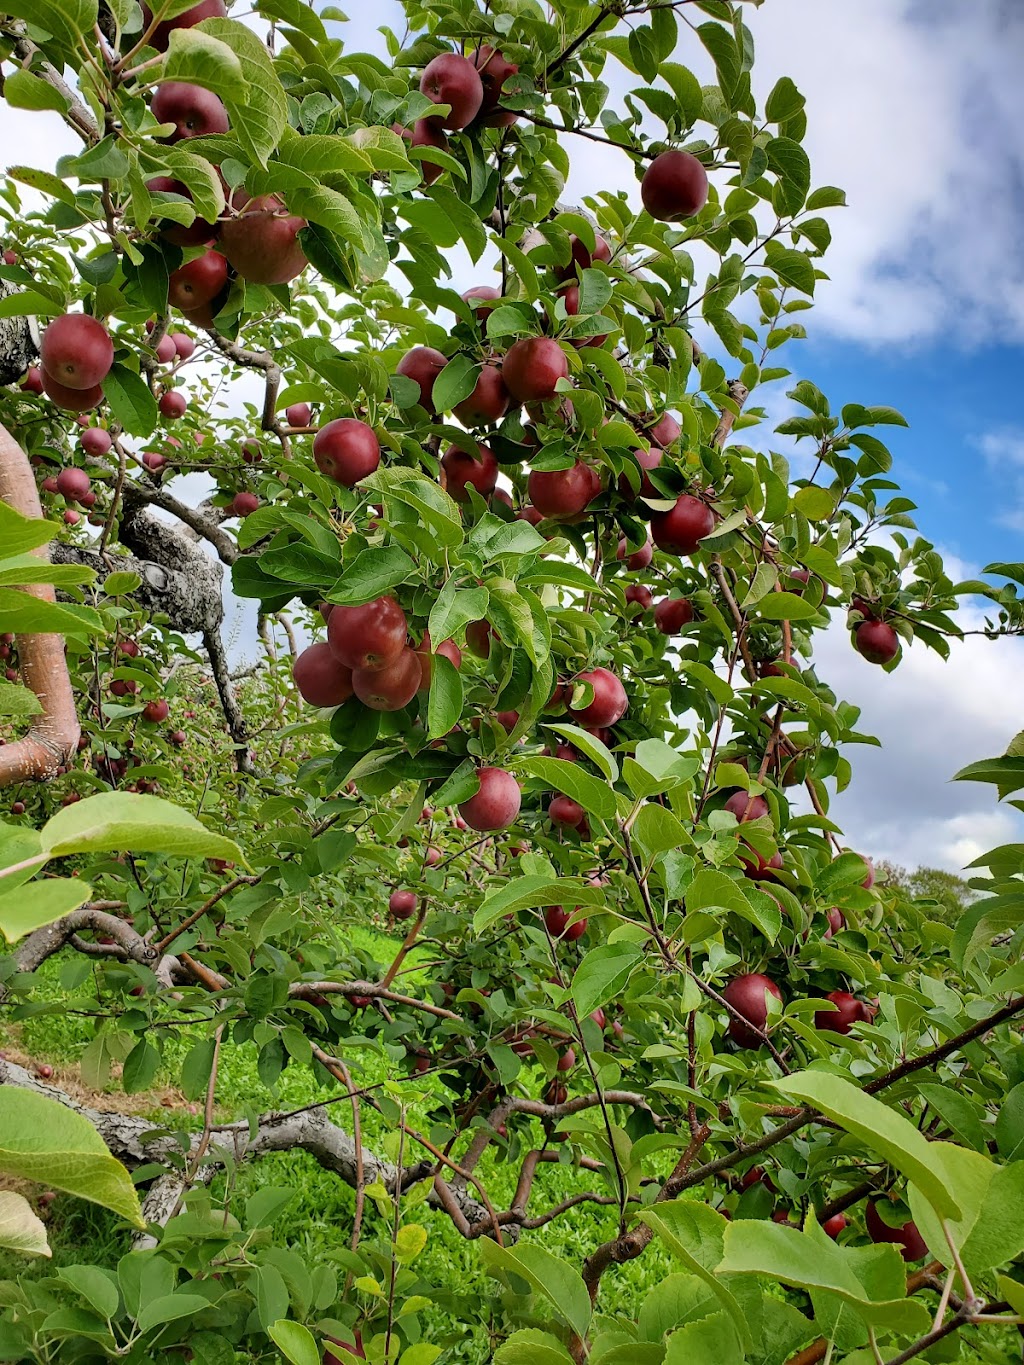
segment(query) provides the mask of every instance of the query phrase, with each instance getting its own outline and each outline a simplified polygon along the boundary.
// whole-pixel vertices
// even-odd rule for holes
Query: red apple
[[[609,263],[612,257],[612,250],[606,239],[601,234],[595,233],[595,246],[593,253],[576,234],[570,234],[569,240],[571,252],[570,265],[556,267],[555,274],[560,281],[576,277],[577,266],[582,270],[590,268],[595,261]]]
[[[179,390],[166,390],[161,395],[158,405],[160,413],[166,418],[172,420],[180,418],[187,409],[187,400],[184,394]]]
[[[354,693],[368,708],[379,711],[397,711],[409,704],[415,696],[421,685],[421,671],[418,657],[413,649],[405,646],[396,658],[381,667],[353,669],[352,682]]]
[[[506,127],[516,123],[518,115],[510,111],[497,111],[502,98],[504,82],[510,77],[518,73],[518,65],[507,61],[502,54],[486,43],[468,56],[479,73],[483,89],[483,97],[479,117],[484,125],[492,127]]]
[[[69,467],[61,470],[56,479],[56,490],[69,501],[78,501],[90,492],[91,484],[90,478],[85,471],[76,467]]]
[[[451,111],[438,117],[442,128],[457,130],[465,128],[479,113],[485,97],[480,73],[470,59],[454,53],[443,53],[431,60],[423,71],[420,82],[420,89],[433,103],[449,105]]]
[[[615,725],[624,715],[628,707],[628,700],[621,681],[606,668],[600,667],[579,674],[575,681],[579,683],[589,683],[593,689],[593,701],[577,710],[570,704],[567,709],[586,726],[603,728]]]
[[[25,376],[21,383],[20,387],[23,392],[33,393],[40,395],[44,392],[43,385],[43,377],[40,368],[36,366],[31,366],[26,372]]]
[[[157,361],[162,364],[168,364],[177,357],[177,352],[173,339],[166,334],[158,341],[155,353]]]
[[[843,1214],[839,1213],[834,1215],[823,1222],[821,1226],[823,1231],[835,1241],[847,1224],[847,1220]]]
[[[624,536],[619,539],[615,558],[620,562],[624,560],[629,570],[636,571],[649,567],[653,559],[654,548],[650,538],[638,549],[630,551],[628,539]]]
[[[481,445],[479,449],[480,459],[475,458],[472,454],[451,445],[442,458],[441,462],[446,490],[457,502],[469,501],[468,487],[472,485],[485,499],[494,491],[499,470],[497,460],[489,448]]]
[[[667,512],[656,514],[651,521],[652,536],[656,545],[667,552],[679,555],[692,555],[699,549],[701,539],[710,534],[714,527],[714,513],[708,505],[692,495],[684,494],[677,499],[674,507]]]
[[[479,303],[483,305],[475,308],[474,312],[477,319],[485,324],[491,309],[486,305],[501,298],[501,290],[497,287],[481,284],[472,287],[464,292],[461,296],[463,300],[469,303]]]
[[[396,373],[414,381],[419,387],[419,403],[431,416],[436,414],[432,399],[433,387],[437,376],[448,362],[448,358],[442,353],[430,347],[418,346],[407,352],[397,366]]]
[[[149,44],[160,52],[166,51],[169,44],[171,32],[176,29],[190,28],[209,18],[226,18],[227,10],[223,0],[201,0],[198,4],[172,19],[159,22],[148,39]],[[152,22],[153,14],[148,5],[143,3],[143,12],[144,24],[147,31]]]
[[[395,662],[405,649],[408,631],[407,618],[398,602],[390,595],[383,595],[370,602],[359,606],[334,605],[328,624],[328,643],[336,658],[353,670],[370,671],[383,668]]]
[[[546,907],[544,916],[545,924],[550,935],[554,938],[573,942],[579,939],[586,932],[587,922],[586,918],[576,920],[573,924],[569,924],[570,912],[566,912],[562,906],[557,905]],[[579,906],[571,913],[575,914]]]
[[[113,363],[114,353],[113,343],[106,328],[97,319],[86,314],[68,313],[54,319],[47,326],[39,346],[43,373],[65,389],[80,391],[94,390],[106,377]]]
[[[666,412],[654,422],[643,427],[643,434],[655,445],[663,449],[674,443],[682,433],[681,425],[671,413]]]
[[[826,917],[828,923],[828,927],[823,936],[827,940],[831,938],[846,927],[846,922],[843,913],[836,906],[827,911]]]
[[[578,826],[585,816],[584,808],[574,800],[564,795],[557,795],[551,801],[548,808],[548,814],[553,823],[560,826],[574,828]]]
[[[182,332],[174,332],[171,336],[178,358],[183,361],[190,359],[195,350],[195,341],[189,335]]]
[[[389,913],[397,920],[405,920],[414,916],[418,908],[418,901],[416,896],[413,892],[406,890],[395,890],[391,895],[389,901]]]
[[[683,627],[694,620],[694,612],[692,604],[687,598],[665,598],[656,605],[654,613],[654,620],[656,628],[665,635],[673,635],[679,633]]]
[[[293,679],[301,697],[308,704],[319,707],[331,707],[340,705],[353,695],[352,670],[340,663],[326,643],[314,643],[303,650],[295,659],[292,671]]]
[[[467,427],[492,424],[500,420],[509,407],[510,397],[499,369],[489,364],[482,367],[472,394],[454,407],[454,415]]]
[[[460,814],[470,828],[482,832],[504,829],[512,825],[518,817],[521,804],[521,788],[513,775],[501,769],[493,767],[484,767],[477,770],[480,784],[478,792],[459,805]]]
[[[756,795],[751,796],[748,792],[741,790],[731,795],[725,803],[724,808],[733,814],[741,823],[750,820],[754,820],[768,817],[770,813],[767,802],[762,796]]]
[[[288,406],[285,411],[285,419],[292,428],[304,428],[310,426],[312,419],[312,409],[308,403],[299,403]]]
[[[239,491],[234,496],[230,505],[231,514],[236,517],[244,519],[259,508],[260,500],[256,495],[248,491]]]
[[[882,1220],[874,1201],[869,1201],[866,1208],[865,1221],[868,1234],[874,1243],[893,1243],[900,1247],[902,1258],[907,1262],[919,1260],[928,1255],[928,1248],[915,1223],[911,1220],[894,1229]]]
[[[450,150],[448,139],[444,132],[439,120],[432,118],[418,119],[414,124],[410,140],[411,147],[426,146],[446,152]],[[428,186],[433,184],[444,172],[446,168],[441,164],[425,158],[419,163],[423,182]]]
[[[783,858],[781,852],[777,852],[766,862],[756,850],[750,849],[739,853],[740,860],[744,865],[744,875],[751,879],[759,881],[772,879],[775,872],[783,867]]]
[[[214,300],[226,286],[228,277],[228,263],[224,255],[209,248],[204,254],[186,263],[171,273],[169,281],[168,297],[170,305],[186,313],[200,310]]]
[[[47,371],[42,370],[42,384],[43,390],[53,403],[67,412],[85,412],[97,407],[103,402],[103,390],[101,385],[86,389],[69,388],[55,380]]]
[[[654,158],[644,173],[641,184],[641,196],[645,209],[653,218],[668,222],[685,220],[699,213],[706,204],[708,196],[708,177],[704,166],[690,153],[671,149]]]
[[[313,441],[313,455],[318,468],[325,476],[346,487],[351,487],[377,470],[380,463],[380,446],[373,428],[367,424],[354,418],[341,418],[330,422],[319,430]]]
[[[443,641],[433,649],[429,633],[425,631],[421,642],[416,652],[421,665],[421,692],[429,689],[432,677],[432,661],[435,654],[447,657],[458,671],[462,667],[462,653],[457,644],[451,639]]]
[[[81,519],[80,513],[72,509],[67,509],[63,514],[63,520],[65,524],[70,526],[77,525]]]
[[[730,1038],[740,1047],[755,1048],[761,1045],[761,1039],[754,1030],[765,1033],[768,1022],[768,997],[772,996],[781,1003],[783,998],[778,986],[769,978],[761,974],[755,973],[737,977],[730,981],[722,993],[723,997],[743,1019],[737,1019],[731,1016],[728,1028]]]
[[[880,665],[887,664],[896,657],[900,649],[900,642],[898,634],[891,625],[883,621],[867,620],[857,625],[854,632],[854,644],[858,653],[869,662]]]
[[[632,453],[642,470],[639,493],[635,492],[625,473],[620,475],[618,485],[620,496],[632,504],[638,496],[646,499],[657,498],[661,496],[650,480],[648,471],[659,467],[662,461],[664,452],[660,447],[653,444],[649,450],[634,449]]]
[[[267,285],[286,284],[303,272],[308,262],[298,238],[299,232],[306,227],[305,219],[288,213],[284,204],[277,196],[269,195],[248,200],[240,215],[222,219],[220,241],[224,255],[240,276],[250,282]]]
[[[218,231],[217,224],[207,221],[197,215],[189,225],[180,224],[169,218],[162,222],[160,228],[160,236],[175,245],[185,247],[201,245],[210,241]],[[156,176],[146,181],[146,188],[153,193],[162,193],[176,195],[191,202],[192,194],[184,183],[166,176]],[[152,320],[147,323],[147,330],[151,330]],[[159,211],[159,200],[156,207]]]
[[[514,399],[521,403],[546,402],[556,397],[556,386],[559,380],[568,378],[569,370],[567,358],[558,341],[547,337],[527,337],[514,342],[505,355],[502,372],[505,384]]]
[[[143,711],[144,720],[154,723],[162,723],[168,718],[170,710],[168,702],[162,699],[147,701]]]
[[[103,428],[94,426],[86,429],[81,435],[81,446],[84,452],[91,457],[98,458],[108,453],[112,446],[112,439],[110,433]]]
[[[142,458],[142,462],[145,468],[154,474],[158,473],[164,469],[167,463],[166,458],[158,452],[148,451],[143,453]]]
[[[848,992],[842,991],[832,991],[825,998],[837,1007],[833,1010],[815,1012],[814,1020],[815,1028],[847,1035],[855,1023],[870,1021],[870,1007]]]
[[[625,590],[624,596],[627,606],[634,605],[639,607],[642,612],[650,610],[653,605],[653,596],[650,589],[646,585],[640,584],[630,584]]]
[[[544,517],[572,517],[580,515],[601,491],[600,478],[592,468],[579,459],[574,466],[565,469],[545,471],[532,470],[528,479],[528,494],[534,507]]]
[[[174,131],[165,141],[172,143],[207,135],[228,133],[230,124],[225,106],[217,95],[201,86],[180,81],[165,81],[157,87],[152,99],[151,111],[158,123],[174,125]]]

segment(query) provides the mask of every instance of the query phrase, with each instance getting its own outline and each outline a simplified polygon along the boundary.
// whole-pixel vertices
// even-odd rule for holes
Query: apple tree
[[[385,58],[351,49],[338,12],[271,0],[233,17],[221,0],[9,0],[0,27],[4,99],[19,120],[58,115],[76,148],[45,166],[11,164],[5,176],[0,304],[0,700],[5,821],[0,827],[0,999],[8,1025],[54,1015],[80,1024],[80,1090],[56,1082],[49,1065],[0,1060],[0,1171],[22,1183],[0,1198],[0,1243],[24,1255],[49,1253],[35,1181],[108,1210],[102,1251],[0,1283],[0,1358],[15,1361],[481,1361],[510,1365],[711,1365],[1019,1358],[1024,1305],[1024,1105],[1021,845],[979,858],[961,915],[875,879],[869,850],[850,850],[830,810],[868,736],[814,661],[823,631],[846,631],[864,677],[882,687],[908,647],[948,654],[963,597],[988,599],[991,637],[1021,631],[1024,565],[994,564],[981,582],[953,583],[894,480],[885,429],[906,424],[890,405],[831,402],[793,370],[843,194],[811,178],[803,96],[788,77],[757,98],[755,6],[721,0],[403,0],[404,32],[382,30]],[[338,1182],[343,1212],[311,1246],[285,1214],[307,1159]],[[257,615],[259,663],[244,668],[225,624],[224,586]],[[1024,787],[1024,746],[959,773],[1010,796]],[[782,384],[800,414],[769,430],[761,398]],[[158,1078],[172,1081],[182,1102],[157,1122],[143,1101]],[[289,1157],[285,1185],[239,1185],[272,1153]],[[568,202],[582,154],[612,186]]]

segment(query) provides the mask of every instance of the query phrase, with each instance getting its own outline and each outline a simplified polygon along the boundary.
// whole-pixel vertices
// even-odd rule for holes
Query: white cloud
[[[1000,510],[994,521],[1017,532],[1024,532],[1024,428],[1000,427],[984,433],[975,441],[987,464],[1000,479]]]

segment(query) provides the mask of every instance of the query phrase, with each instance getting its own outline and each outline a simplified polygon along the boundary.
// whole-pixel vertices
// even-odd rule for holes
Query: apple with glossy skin
[[[26,372],[25,376],[20,385],[21,391],[40,395],[44,393],[42,370],[36,366],[31,366]]]
[[[838,1213],[824,1221],[821,1225],[823,1231],[833,1240],[837,1240],[839,1235],[847,1225],[847,1221],[843,1213]]]
[[[455,416],[467,427],[494,424],[508,411],[511,399],[500,370],[495,365],[485,364],[481,369],[472,393],[453,408]]]
[[[186,313],[194,312],[211,303],[226,288],[228,277],[228,262],[224,255],[210,248],[202,255],[186,263],[172,272],[169,279],[168,297],[170,305]]]
[[[724,808],[733,814],[740,823],[750,820],[754,820],[769,817],[770,813],[768,804],[762,796],[756,795],[751,796],[748,792],[741,790],[731,795],[725,803]]]
[[[654,422],[643,428],[643,434],[654,444],[663,449],[669,446],[681,436],[682,430],[680,423],[671,413],[666,412]]]
[[[654,622],[657,629],[663,634],[669,636],[679,633],[683,628],[694,620],[694,610],[691,602],[685,598],[666,598],[657,603],[654,610]]]
[[[196,344],[193,338],[182,332],[170,333],[178,359],[186,362],[194,353]]]
[[[160,413],[167,419],[176,420],[184,414],[187,408],[187,400],[184,394],[178,390],[166,390],[159,399],[158,406]]]
[[[882,621],[871,620],[861,622],[854,630],[854,647],[861,656],[872,664],[885,665],[892,661],[900,651],[900,642],[898,634],[891,625]]]
[[[630,584],[625,590],[624,596],[627,606],[638,606],[642,613],[650,610],[653,605],[653,595],[648,587],[642,584]]]
[[[86,429],[81,436],[81,448],[87,455],[98,458],[108,453],[112,446],[112,437],[106,429],[94,426]]]
[[[730,1015],[728,1030],[729,1036],[738,1046],[746,1048],[758,1048],[763,1042],[757,1031],[764,1035],[768,1024],[768,996],[773,997],[781,1003],[783,998],[780,989],[770,978],[757,972],[733,978],[722,993],[724,999],[742,1018],[738,1019]]]
[[[235,494],[230,505],[230,511],[233,516],[243,519],[258,509],[261,504],[259,498],[251,492],[243,490]]]
[[[439,121],[432,118],[423,118],[415,121],[410,139],[410,145],[414,147],[426,146],[446,152],[450,151],[449,141]],[[441,164],[425,158],[418,163],[424,184],[430,186],[443,174],[446,168]]]
[[[177,355],[175,345],[171,337],[165,334],[159,341],[155,349],[156,360],[162,364],[169,364]]]
[[[837,990],[829,993],[825,998],[835,1006],[835,1010],[817,1011],[814,1016],[815,1027],[821,1030],[831,1031],[847,1036],[854,1024],[867,1021],[865,1016],[866,1006],[851,993]]]
[[[714,529],[715,520],[713,510],[700,499],[688,494],[682,494],[669,511],[653,516],[651,522],[652,537],[659,549],[678,555],[693,555],[700,547],[700,541]]]
[[[505,127],[513,125],[519,116],[512,111],[498,110],[503,94],[504,83],[510,77],[518,73],[519,68],[517,64],[507,61],[504,56],[490,45],[485,44],[468,56],[479,73],[483,89],[483,98],[478,117],[483,125],[491,127]]]
[[[570,704],[566,708],[586,726],[600,728],[611,727],[623,718],[628,708],[628,699],[620,679],[604,666],[579,673],[574,682],[590,684],[593,690],[593,700],[588,704],[577,709]]]
[[[171,144],[201,136],[227,133],[231,127],[225,106],[218,96],[201,86],[180,81],[165,81],[158,86],[152,98],[151,111],[158,123],[174,125],[174,132],[164,140]]]
[[[396,373],[412,380],[419,388],[419,403],[430,415],[436,415],[436,410],[433,404],[433,386],[438,375],[448,362],[448,357],[432,347],[419,346],[412,349],[403,356],[396,369]]]
[[[472,486],[483,498],[487,498],[495,489],[499,469],[497,460],[490,449],[482,444],[479,448],[480,458],[453,445],[448,448],[441,460],[444,486],[449,494],[458,502],[469,501],[468,487]]]
[[[299,403],[288,406],[285,411],[285,419],[290,427],[297,428],[304,428],[310,426],[312,419],[312,409],[308,403]]]
[[[56,479],[56,490],[69,501],[78,501],[90,492],[91,486],[91,480],[85,471],[76,467],[69,467],[61,470]]]
[[[160,473],[167,465],[167,461],[165,457],[158,452],[148,451],[143,453],[142,458],[142,463],[147,470],[151,473],[156,474]]]
[[[595,233],[595,245],[593,253],[576,234],[570,234],[569,240],[571,253],[569,265],[556,267],[554,273],[559,281],[576,278],[577,267],[582,270],[590,268],[595,261],[607,264],[611,261],[612,251],[609,242],[599,233]]]
[[[239,216],[224,218],[221,223],[220,244],[226,258],[241,277],[250,282],[266,285],[285,284],[301,274],[308,262],[297,236],[306,226],[306,221],[297,215],[289,214],[283,202],[274,194],[248,200]]]
[[[461,816],[469,827],[479,832],[488,832],[509,828],[519,816],[522,795],[519,784],[513,775],[502,769],[490,766],[478,769],[479,791],[458,806]]]
[[[474,308],[475,318],[485,325],[491,309],[487,305],[500,299],[502,295],[500,288],[488,285],[483,284],[470,287],[461,296],[464,302],[481,305]]]
[[[548,816],[554,824],[565,827],[576,828],[584,818],[585,812],[580,804],[566,795],[557,795],[551,801],[548,808]]]
[[[359,606],[335,605],[327,622],[328,644],[337,659],[347,667],[367,671],[383,668],[393,663],[406,647],[408,624],[404,611],[391,595],[383,595],[370,602]]]
[[[434,103],[451,106],[447,114],[438,116],[437,120],[444,129],[462,130],[480,113],[484,98],[484,89],[480,73],[472,60],[454,53],[443,53],[432,59],[425,68],[420,79],[420,91]]]
[[[330,422],[319,430],[313,441],[313,455],[319,471],[333,481],[345,487],[351,487],[377,470],[380,464],[380,445],[373,428],[366,423],[354,418],[340,418]]]
[[[874,1201],[869,1201],[866,1208],[865,1221],[868,1234],[874,1243],[891,1243],[899,1246],[904,1261],[909,1262],[919,1260],[928,1255],[928,1248],[915,1223],[911,1220],[896,1228],[890,1227],[882,1218]]]
[[[634,571],[638,571],[649,567],[653,559],[654,548],[650,538],[638,549],[630,551],[628,539],[624,536],[619,540],[616,552],[616,559],[620,562],[624,560],[628,569]]]
[[[552,938],[574,942],[583,936],[587,928],[587,919],[578,919],[570,925],[570,914],[560,905],[546,907],[544,915],[544,919],[548,932]],[[576,907],[571,913],[575,914],[580,907]]]
[[[310,705],[323,708],[341,705],[353,695],[352,670],[340,663],[326,643],[319,642],[310,645],[297,656],[293,664],[292,675],[297,689],[304,702]]]
[[[163,699],[147,701],[143,711],[143,718],[147,721],[153,723],[161,723],[167,720],[170,710],[168,702]]]
[[[95,318],[86,314],[68,313],[52,320],[45,329],[40,346],[40,355],[44,380],[48,377],[60,387],[77,391],[90,391],[102,384],[113,364],[114,346],[107,329]]]
[[[544,471],[532,470],[528,479],[528,495],[534,508],[544,517],[567,518],[579,516],[601,491],[600,477],[584,461],[578,460],[575,465],[564,469]]]
[[[171,33],[176,29],[190,28],[209,18],[226,18],[227,10],[223,0],[201,0],[198,4],[172,19],[161,21],[146,41],[159,52],[167,51]],[[148,4],[142,3],[144,27],[147,33],[153,19],[153,14]]]
[[[44,370],[42,374],[42,383],[43,391],[55,405],[68,412],[84,413],[98,407],[104,399],[102,384],[88,389],[79,389],[69,388],[60,383]]]
[[[678,150],[670,150],[655,157],[646,170],[641,181],[641,197],[644,207],[653,218],[667,222],[677,222],[693,217],[703,209],[708,199],[708,179],[706,170],[699,160],[689,153]]]
[[[353,690],[360,701],[373,710],[390,712],[400,710],[413,700],[421,684],[421,672],[419,660],[414,650],[405,646],[395,659],[381,667],[354,669],[352,673]]]
[[[391,895],[389,901],[389,913],[397,920],[406,920],[413,917],[417,913],[418,901],[416,896],[413,892],[406,890],[394,890]]]
[[[568,360],[560,344],[551,337],[526,337],[513,343],[504,357],[502,372],[506,387],[516,401],[522,403],[544,403],[557,397],[556,386],[559,380],[568,378],[569,372]]]

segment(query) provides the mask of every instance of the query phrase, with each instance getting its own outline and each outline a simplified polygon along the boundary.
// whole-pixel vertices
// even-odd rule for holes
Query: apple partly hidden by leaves
[[[297,234],[307,225],[304,219],[288,212],[282,200],[273,194],[249,199],[244,202],[240,204],[236,195],[234,207],[242,210],[234,216],[227,216],[221,221],[219,242],[224,254],[230,264],[243,279],[257,284],[278,285],[287,283],[302,273],[308,263]]]
[[[677,634],[694,619],[694,610],[691,602],[685,598],[666,598],[657,603],[654,610],[654,623],[659,632],[669,636]]]
[[[752,973],[733,978],[722,992],[723,998],[742,1018],[738,1019],[730,1015],[728,1030],[730,1038],[739,1046],[745,1048],[756,1048],[760,1046],[768,1024],[768,997],[773,997],[781,1003],[783,998],[779,988],[767,975]]]
[[[451,111],[436,118],[441,127],[450,130],[461,130],[471,123],[480,111],[485,96],[480,74],[472,59],[453,53],[442,53],[428,63],[420,78],[420,91],[434,103],[449,105]]]
[[[230,123],[225,106],[217,95],[201,86],[180,81],[165,81],[158,86],[152,98],[151,111],[157,123],[174,125],[174,130],[165,140],[171,144],[198,137],[227,133],[230,129]]]
[[[651,520],[651,535],[658,548],[675,555],[692,555],[699,550],[701,540],[714,529],[715,520],[713,510],[700,499],[688,494],[682,494],[673,507],[665,512],[655,514]]]
[[[497,460],[490,449],[484,445],[479,446],[479,459],[472,454],[453,445],[448,448],[441,461],[446,491],[458,502],[468,501],[469,495],[467,490],[471,485],[484,499],[495,490],[499,469]]]
[[[396,369],[397,374],[410,379],[417,384],[419,391],[419,403],[430,415],[437,415],[433,402],[433,386],[438,374],[448,364],[448,359],[442,352],[430,347],[418,346],[413,348],[403,356]]]

